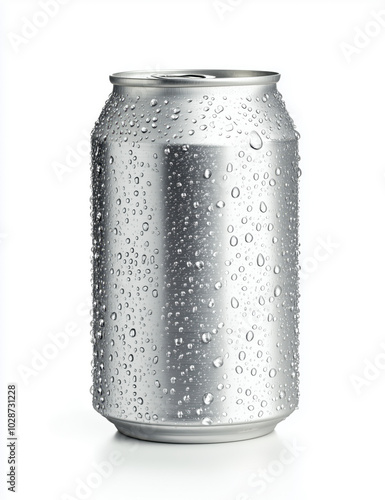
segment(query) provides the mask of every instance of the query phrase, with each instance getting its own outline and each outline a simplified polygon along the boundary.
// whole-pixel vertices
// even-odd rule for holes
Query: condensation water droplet
[[[275,369],[271,369],[269,372],[269,376],[272,378],[274,378],[276,376],[277,372]]]
[[[274,294],[276,298],[277,297],[280,296],[282,292],[282,288],[278,285],[277,285],[274,290]]]
[[[116,320],[117,319],[117,315],[114,311],[110,316],[110,317],[112,320]]]
[[[261,267],[265,264],[265,259],[264,257],[260,252],[257,257],[257,264],[260,268]]]
[[[233,308],[237,308],[239,307],[239,303],[237,299],[234,297],[232,297],[231,300],[231,305]]]
[[[199,261],[195,263],[195,267],[199,270],[202,270],[204,266],[204,262],[203,261]]]
[[[205,179],[209,179],[212,175],[212,174],[211,170],[207,169],[206,169],[203,174],[203,176]]]
[[[113,164],[114,162],[114,157],[112,156],[110,156],[109,160],[109,164]]]
[[[264,213],[267,211],[267,207],[265,203],[262,201],[260,204],[260,210],[263,214]]]
[[[234,187],[231,192],[232,197],[234,198],[238,198],[240,194],[240,191],[238,187]]]
[[[136,335],[136,331],[133,327],[130,331],[130,333],[129,333],[131,337],[135,337]]]
[[[205,405],[209,405],[213,402],[214,398],[213,394],[209,393],[205,393],[202,398],[203,402]]]
[[[155,99],[152,99],[150,102],[151,106],[153,107],[157,105],[158,103],[159,102]]]
[[[222,284],[221,282],[217,282],[218,283],[215,283],[214,287],[216,290],[220,290],[218,289],[222,288]]]
[[[208,418],[210,417],[207,417],[203,418],[201,422],[202,422],[203,425],[211,425],[213,423],[212,419]]]
[[[232,236],[230,240],[230,245],[234,247],[235,246],[236,246],[238,242],[238,238],[236,236]]]
[[[257,131],[252,131],[250,134],[250,145],[253,149],[258,150],[262,148],[263,144],[262,138],[260,136]]]
[[[286,397],[286,392],[284,391],[280,391],[279,395],[280,399],[282,399]]]
[[[201,338],[203,343],[209,343],[211,341],[212,337],[210,333],[208,332],[206,332],[202,334]]]
[[[246,340],[249,342],[253,340],[254,336],[254,332],[250,330],[250,331],[247,332],[246,336]]]
[[[146,222],[145,221],[142,225],[142,227],[144,231],[148,231],[149,227],[149,224]]]
[[[253,240],[253,235],[251,233],[247,233],[245,236],[245,240],[247,243],[251,243]]]
[[[224,361],[222,357],[217,357],[219,358],[216,358],[213,362],[214,367],[218,368],[222,366]]]
[[[223,201],[218,201],[216,204],[217,207],[220,208],[224,208],[225,206],[225,202]]]

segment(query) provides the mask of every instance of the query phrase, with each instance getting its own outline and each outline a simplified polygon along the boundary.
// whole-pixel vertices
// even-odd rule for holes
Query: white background
[[[1,1],[2,94],[1,99],[1,209],[0,236],[2,301],[1,306],[1,451],[6,459],[6,383],[18,383],[18,499],[135,499],[304,500],[383,498],[385,390],[384,271],[385,140],[384,95],[385,4],[373,1],[289,1],[215,0],[67,1],[45,24],[38,1]],[[111,89],[108,77],[111,72],[138,69],[188,68],[272,69],[282,74],[279,88],[301,134],[301,259],[303,267],[301,285],[301,407],[270,436],[244,442],[212,445],[172,445],[142,442],[119,436],[114,427],[92,409],[89,390],[91,351],[88,305],[90,294],[89,133]],[[44,24],[20,42],[26,20]],[[52,355],[52,334],[69,341]],[[97,464],[109,460],[104,476],[95,474]],[[57,163],[68,167],[62,176],[57,174]],[[0,487],[6,492],[3,463]],[[79,151],[71,161],[67,154],[72,150]],[[376,13],[382,15],[383,24],[374,20]],[[31,371],[40,356],[39,370]],[[50,352],[53,359],[40,358]],[[78,486],[91,483],[89,490]]]

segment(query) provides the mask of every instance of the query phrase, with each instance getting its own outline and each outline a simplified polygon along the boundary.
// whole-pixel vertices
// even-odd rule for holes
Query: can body
[[[298,137],[272,76],[228,78],[219,72],[192,72],[183,74],[145,75],[142,82],[128,73],[112,77],[114,88],[95,126],[92,137],[93,299],[93,402],[95,409],[110,420],[125,434],[150,440],[173,442],[210,442],[239,440],[268,433],[297,407],[298,395]]]

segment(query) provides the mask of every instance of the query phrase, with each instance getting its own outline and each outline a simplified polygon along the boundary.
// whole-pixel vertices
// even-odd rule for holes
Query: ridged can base
[[[200,426],[192,425],[165,425],[140,423],[127,421],[110,417],[107,417],[116,427],[120,433],[133,438],[150,441],[169,443],[201,444],[206,443],[220,443],[238,441],[251,439],[263,436],[272,432],[280,421],[284,420],[286,416],[282,418],[255,422],[237,424]]]

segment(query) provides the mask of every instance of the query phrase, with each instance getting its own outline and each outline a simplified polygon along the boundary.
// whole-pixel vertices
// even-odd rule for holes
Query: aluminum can
[[[152,441],[194,443],[235,441],[265,435],[297,408],[298,399],[298,179],[300,174],[297,133],[277,87],[280,75],[275,72],[211,70],[166,71],[160,72],[125,72],[111,75],[113,90],[92,132],[93,313],[93,406],[125,435]]]

